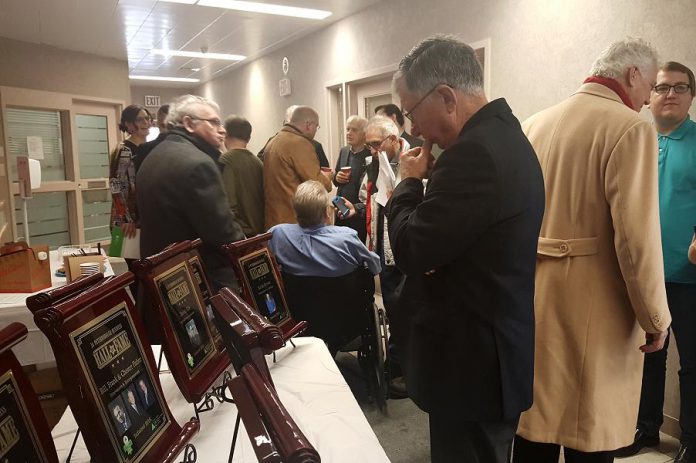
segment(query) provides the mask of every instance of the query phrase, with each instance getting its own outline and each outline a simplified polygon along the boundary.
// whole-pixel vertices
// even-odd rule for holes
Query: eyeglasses
[[[653,87],[653,91],[659,95],[663,95],[668,94],[672,88],[675,94],[682,94],[686,93],[690,90],[691,86],[688,84],[683,83],[679,83],[674,85],[663,84],[657,85]]]
[[[197,117],[195,116],[189,115],[189,117],[193,120],[205,121],[209,123],[211,126],[215,127],[219,127],[222,125],[222,121],[218,118],[209,118],[209,119]]]
[[[437,84],[422,97],[409,111],[405,112],[402,111],[404,116],[404,117],[408,118],[413,124],[413,117],[412,115],[413,113],[419,105],[421,105],[423,101],[441,85],[445,85],[451,88],[451,86],[447,84],[442,83],[438,83],[440,84]]]
[[[366,142],[366,145],[370,148],[374,150],[379,150],[384,142],[390,138],[390,136],[388,136],[382,140],[378,142],[376,141],[370,142]]]
[[[141,117],[137,117],[135,120],[136,123],[140,123],[145,122],[150,123],[152,122],[152,118],[149,116],[139,116]]]

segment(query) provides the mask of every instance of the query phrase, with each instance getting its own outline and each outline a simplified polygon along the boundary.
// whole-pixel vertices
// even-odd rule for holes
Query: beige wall
[[[505,97],[519,118],[524,119],[542,109],[558,102],[573,92],[586,76],[592,61],[609,42],[628,36],[643,37],[655,45],[664,60],[677,60],[696,70],[696,9],[692,0],[672,0],[665,2],[650,0],[556,0],[440,0],[429,2],[419,0],[383,1],[355,15],[351,16],[200,87],[197,91],[219,102],[223,113],[245,114],[254,127],[250,148],[255,152],[278,129],[285,108],[292,104],[309,104],[319,109],[322,128],[316,136],[326,147],[328,140],[326,83],[350,80],[396,63],[417,41],[435,33],[455,34],[469,43],[491,38],[491,98]],[[670,355],[665,415],[678,418],[678,389],[676,379],[676,355]],[[293,94],[289,97],[279,97],[278,80],[282,78],[281,62],[283,55],[289,58]],[[679,430],[668,417],[664,428],[674,434]]]
[[[194,92],[194,88],[164,87],[131,85],[130,90],[131,97],[129,101],[132,104],[145,105],[145,96],[160,96],[160,104],[167,104],[177,97],[185,94]],[[154,114],[158,108],[156,107],[148,107],[149,110]]]
[[[429,2],[416,0],[382,2],[244,66],[198,88],[197,92],[218,101],[224,113],[237,113],[246,116],[254,127],[251,145],[252,151],[260,149],[266,139],[277,130],[285,108],[293,104],[310,104],[320,111],[322,128],[316,138],[326,145],[328,141],[325,84],[343,80],[396,63],[419,40],[435,33],[456,34],[468,43],[491,38],[491,98],[505,96],[520,120],[557,102],[574,91],[584,79],[593,60],[609,42],[629,35],[643,37],[653,43],[665,59],[674,59],[696,68],[696,49],[692,45],[696,40],[696,10],[692,0],[671,0],[666,4],[651,0],[566,0],[562,1],[540,0],[440,0]],[[278,80],[282,78],[281,61],[284,55],[289,58],[293,94],[288,97],[279,97]]]
[[[100,57],[88,54],[63,50],[53,47],[0,38],[0,85],[98,97],[128,101],[130,97],[130,90],[127,61]]]

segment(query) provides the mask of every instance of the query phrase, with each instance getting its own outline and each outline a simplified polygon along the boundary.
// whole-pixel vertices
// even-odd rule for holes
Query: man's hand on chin
[[[421,180],[429,177],[433,167],[435,159],[431,152],[432,142],[426,139],[422,147],[418,147],[410,150],[402,155],[400,163],[400,167],[401,179],[414,178]]]

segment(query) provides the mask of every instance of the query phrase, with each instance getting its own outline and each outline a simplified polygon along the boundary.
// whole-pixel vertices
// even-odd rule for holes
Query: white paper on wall
[[[44,155],[43,142],[41,136],[27,136],[27,141],[28,155],[30,159],[44,160]]]

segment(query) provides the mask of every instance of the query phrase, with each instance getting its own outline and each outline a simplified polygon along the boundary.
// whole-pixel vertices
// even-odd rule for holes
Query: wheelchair
[[[342,348],[359,337],[358,361],[366,379],[370,394],[381,410],[385,412],[390,378],[388,370],[387,329],[388,322],[385,311],[374,303],[374,293],[375,287],[373,275],[366,268],[359,268],[350,273],[339,277],[323,277],[297,276],[281,271],[287,303],[294,320],[308,320],[309,326],[306,335],[318,337],[326,342],[333,357]]]

